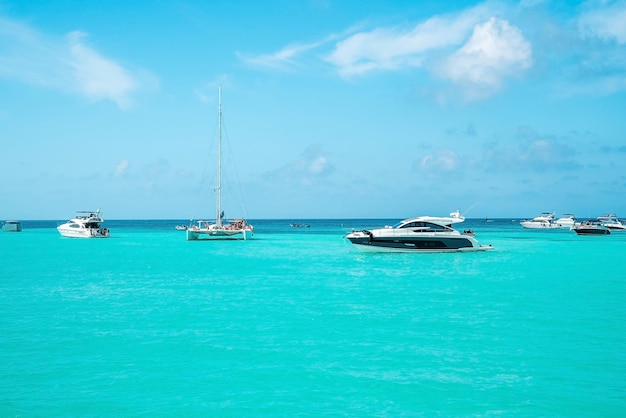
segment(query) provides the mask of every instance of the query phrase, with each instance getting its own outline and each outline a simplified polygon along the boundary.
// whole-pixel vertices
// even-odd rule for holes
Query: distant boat
[[[20,222],[15,220],[9,220],[5,221],[1,229],[5,232],[18,232],[22,231],[22,227]]]
[[[218,91],[218,141],[217,174],[216,199],[216,219],[213,221],[197,220],[195,225],[191,226],[186,229],[186,238],[188,241],[193,240],[224,240],[228,239],[235,240],[244,240],[251,239],[254,234],[254,228],[244,219],[223,220],[224,212],[221,208],[221,184],[222,168],[221,153],[222,131],[221,85]]]
[[[543,212],[538,216],[530,220],[525,220],[519,223],[525,228],[534,229],[552,229],[561,228],[558,224],[554,222],[555,216],[554,212]]]
[[[613,231],[626,231],[626,225],[619,220],[615,213],[611,212],[611,213],[606,214],[599,217],[596,219],[609,229]]]
[[[571,229],[576,223],[576,219],[574,214],[564,214],[554,222],[561,228],[569,228]]]
[[[570,229],[574,231],[579,235],[608,235],[612,232],[599,221],[586,221],[578,223]]]
[[[289,225],[294,228],[310,228],[310,226],[309,224],[297,223],[293,223]]]
[[[186,230],[189,228],[185,225],[176,225],[176,227],[174,227],[178,230]]]
[[[101,226],[104,220],[100,215],[100,208],[95,211],[78,211],[76,217],[57,227],[57,229],[62,236],[74,238],[107,238],[110,234],[110,230]]]

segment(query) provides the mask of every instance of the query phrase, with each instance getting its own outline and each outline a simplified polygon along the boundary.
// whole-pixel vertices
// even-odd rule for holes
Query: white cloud
[[[361,74],[375,70],[394,70],[405,67],[418,67],[422,65],[427,53],[461,43],[476,21],[486,16],[487,11],[484,6],[479,5],[458,15],[441,17],[436,16],[425,21],[408,30],[397,28],[388,29],[384,28],[355,34],[337,44],[335,50],[327,57],[328,61],[337,67],[340,74],[344,76],[349,76]]]
[[[306,186],[313,185],[318,179],[327,177],[335,170],[326,154],[320,146],[312,145],[307,147],[299,159],[282,167],[276,171],[266,174],[272,181],[279,180],[290,182]]]
[[[78,90],[83,94],[93,99],[108,99],[117,103],[120,108],[127,108],[130,104],[130,94],[136,87],[136,82],[128,71],[113,61],[106,58],[88,46],[84,44],[85,34],[78,32],[74,32],[67,35],[71,60],[67,62],[74,70],[74,79]]]
[[[626,90],[626,30],[626,1],[589,1],[584,4],[583,11],[576,20],[568,43],[567,50],[571,55],[569,60],[564,60],[560,70],[560,77],[554,82],[556,98],[570,97],[578,95],[593,96],[600,96],[609,95]]]
[[[494,94],[501,88],[506,78],[518,74],[532,66],[532,47],[524,37],[520,29],[512,25],[506,20],[496,17],[499,11],[485,3],[456,14],[433,17],[418,24],[409,30],[397,28],[382,28],[355,34],[337,44],[335,49],[326,59],[336,67],[341,76],[354,76],[373,71],[391,71],[421,67],[461,88],[466,99],[475,100]]]
[[[308,171],[312,174],[320,174],[325,172],[328,165],[328,161],[326,157],[324,156],[318,156],[308,163]]]
[[[434,16],[408,27],[380,27],[369,30],[353,27],[339,35],[332,35],[320,42],[305,44],[292,44],[272,54],[248,56],[238,53],[239,58],[251,66],[275,69],[288,69],[301,64],[309,53],[339,39],[325,56],[326,62],[331,64],[341,77],[353,77],[376,71],[399,71],[407,69],[421,68],[461,89],[466,98],[473,100],[492,95],[501,88],[507,77],[516,75],[532,66],[532,48],[519,29],[498,16],[511,10],[508,6],[493,2],[484,2],[460,12]],[[436,94],[443,103],[448,99],[442,92]]]
[[[60,37],[44,35],[21,23],[0,17],[0,77],[16,79],[28,84],[38,85],[63,91],[76,92],[92,100],[111,100],[121,108],[127,108],[132,104],[131,95],[139,86],[138,76],[111,59],[104,56],[86,43],[86,35],[79,32],[73,32],[64,37]]]
[[[532,66],[532,49],[530,44],[524,37],[519,29],[511,25],[505,20],[491,17],[487,22],[475,25],[470,39],[456,52],[445,61],[442,70],[441,75],[459,85],[464,86],[467,97],[473,99],[488,95],[500,89],[505,76],[514,75]]]
[[[429,155],[423,156],[417,165],[418,169],[430,177],[438,177],[442,175],[452,174],[457,172],[462,169],[462,161],[459,155],[454,150],[446,148],[441,148]]]
[[[170,166],[168,161],[164,159],[160,159],[153,164],[149,164],[145,167],[145,171],[148,177],[151,179],[162,176],[168,172]]]
[[[516,157],[522,167],[537,170],[570,170],[579,166],[572,158],[576,153],[573,148],[568,145],[562,144],[555,140],[540,137],[525,144]]]
[[[261,54],[244,53],[237,51],[236,56],[247,65],[253,68],[261,69],[280,70],[289,70],[293,68],[302,66],[302,60],[306,59],[306,54],[317,49],[319,49],[338,39],[342,38],[358,30],[360,26],[355,26],[349,28],[340,34],[331,34],[318,41],[303,43],[292,43],[273,53]]]
[[[16,78],[26,83],[49,87],[62,85],[69,82],[67,67],[65,63],[68,54],[62,54],[61,47],[62,40],[57,40],[56,45],[42,38],[39,34],[28,27],[7,19],[0,17],[0,76],[7,78]],[[62,67],[66,67],[66,72],[61,71]]]
[[[442,104],[446,104],[460,96],[469,101],[485,99],[501,91],[510,79],[526,75],[537,61],[539,68],[530,75],[541,77],[540,82],[553,89],[558,97],[566,97],[579,94],[606,95],[626,89],[625,60],[622,48],[626,43],[626,0],[591,0],[564,13],[554,14],[548,0],[522,0],[515,4],[487,0],[473,7],[454,13],[436,15],[410,25],[364,29],[362,25],[328,37],[322,41],[305,44],[292,44],[274,53],[254,56],[237,55],[251,66],[282,70],[298,67],[305,68],[306,58],[323,57],[341,77],[356,77],[377,72],[413,71],[416,78],[426,74],[433,78],[424,82],[422,77],[416,90]]]
[[[119,161],[115,168],[114,172],[114,176],[117,177],[122,177],[127,171],[130,165],[129,161],[124,159],[124,160]]]
[[[309,146],[304,152],[301,158],[290,167],[293,174],[298,173],[305,176],[321,176],[328,174],[332,169],[332,167],[323,151],[322,151],[320,147],[314,146]]]
[[[308,51],[317,47],[324,42],[317,42],[319,43],[303,44],[295,44],[287,46],[276,52],[271,54],[267,54],[255,55],[236,52],[237,57],[251,67],[275,69],[286,69],[297,65],[295,58]]]
[[[580,32],[583,37],[596,37],[605,40],[615,40],[620,44],[626,44],[626,2],[622,1],[616,2],[601,2],[597,9],[588,11],[582,14],[578,21],[578,27]]]
[[[539,135],[527,127],[523,127],[518,130],[518,137],[523,140],[520,144],[518,149],[493,147],[487,150],[483,158],[482,164],[487,170],[500,172],[519,171],[537,172],[556,171],[568,172],[581,166],[576,159],[578,154],[575,148],[565,141]]]
[[[203,83],[194,89],[194,93],[199,100],[204,103],[217,103],[217,94],[219,86],[226,87],[231,85],[228,75],[224,74],[217,77],[212,81]]]

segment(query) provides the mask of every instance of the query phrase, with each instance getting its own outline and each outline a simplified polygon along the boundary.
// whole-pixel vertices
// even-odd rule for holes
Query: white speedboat
[[[218,131],[217,186],[215,187],[216,195],[216,219],[212,221],[199,220],[193,225],[186,229],[186,238],[188,241],[195,240],[222,240],[226,239],[235,240],[247,240],[253,237],[254,233],[254,228],[244,219],[237,219],[227,220],[223,219],[225,213],[221,209],[221,171],[222,166],[221,161],[222,123],[221,94],[221,86],[218,92]]]
[[[370,252],[413,252],[422,253],[445,252],[467,252],[484,251],[492,249],[491,245],[481,245],[475,238],[472,230],[460,232],[452,228],[452,224],[461,222],[465,219],[457,212],[452,213],[449,217],[440,217],[424,216],[406,219],[393,226],[388,226],[378,229],[354,231],[344,237],[360,250]]]
[[[93,211],[78,211],[76,217],[57,227],[57,229],[62,236],[76,238],[104,238],[109,237],[110,232],[107,228],[101,227],[104,220],[100,215],[100,209]]]
[[[530,220],[526,220],[519,222],[524,228],[535,229],[551,229],[560,228],[559,224],[555,223],[555,214],[552,212],[543,212],[538,216]]]
[[[597,219],[600,223],[609,229],[613,231],[626,231],[626,225],[620,221],[615,213],[611,212],[611,213],[606,214],[599,217]]]
[[[564,214],[554,222],[561,228],[566,228],[571,229],[576,223],[577,222],[574,214]]]

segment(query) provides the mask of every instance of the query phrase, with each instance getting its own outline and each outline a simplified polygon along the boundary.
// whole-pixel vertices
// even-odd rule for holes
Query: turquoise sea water
[[[0,233],[0,416],[356,416],[623,416],[626,412],[626,233],[584,238],[569,231],[530,231],[509,220],[468,220],[461,226],[474,229],[479,242],[496,246],[492,252],[463,254],[365,254],[355,251],[343,237],[350,230],[396,223],[392,220],[304,220],[311,228],[289,228],[290,220],[255,221],[256,240],[242,242],[186,242],[184,233],[173,228],[182,221],[106,221],[112,238],[91,240],[61,238],[56,231],[57,222],[24,222],[22,233]]]

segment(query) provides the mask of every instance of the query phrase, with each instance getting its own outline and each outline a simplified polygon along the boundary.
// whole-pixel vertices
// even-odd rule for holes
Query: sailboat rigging
[[[240,219],[224,220],[224,212],[221,207],[221,192],[222,162],[221,157],[222,127],[221,85],[218,90],[218,127],[217,174],[216,199],[216,212],[215,221],[199,220],[185,231],[187,240],[223,240],[227,239],[234,240],[246,240],[252,238],[254,234],[254,228],[244,219]]]

